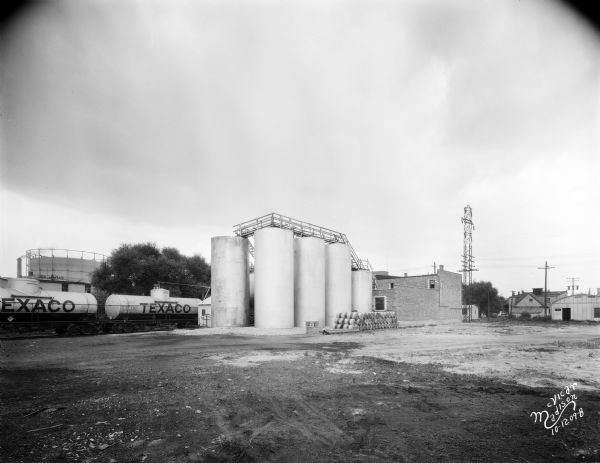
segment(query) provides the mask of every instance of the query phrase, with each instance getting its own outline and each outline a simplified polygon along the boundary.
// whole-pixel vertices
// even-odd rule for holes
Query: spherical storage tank
[[[255,244],[255,275],[254,280],[255,306],[255,326],[259,328],[292,328],[294,324],[294,240],[292,231],[278,228],[269,227],[258,230],[254,234]]]
[[[352,274],[352,311],[367,312],[372,310],[372,296],[373,292],[372,273],[368,270],[355,270],[351,272]]]
[[[296,327],[303,327],[307,321],[319,321],[319,327],[325,327],[325,241],[315,237],[306,237],[294,239],[294,319]]]
[[[340,312],[351,312],[352,294],[351,259],[350,252],[347,245],[342,243],[333,243],[326,246],[325,300],[326,307],[325,311],[326,317],[326,323],[328,327],[334,327],[336,314]]]
[[[221,236],[211,238],[211,295],[212,327],[248,326],[249,299],[248,264],[248,239],[240,237]]]

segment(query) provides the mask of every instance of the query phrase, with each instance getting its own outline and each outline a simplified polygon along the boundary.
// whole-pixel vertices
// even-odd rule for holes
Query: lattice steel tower
[[[466,286],[467,291],[469,291],[472,283],[472,272],[479,270],[474,267],[474,257],[472,253],[472,232],[475,228],[472,219],[472,209],[468,204],[464,209],[464,215],[461,220],[464,226],[463,252],[462,259],[463,284]],[[472,304],[465,304],[467,320],[471,320]]]
[[[468,204],[464,209],[464,215],[461,220],[464,226],[464,231],[463,250],[462,261],[463,283],[466,285],[472,285],[472,271],[475,271],[474,264],[474,258],[472,254],[472,232],[475,228],[472,219],[472,209]]]

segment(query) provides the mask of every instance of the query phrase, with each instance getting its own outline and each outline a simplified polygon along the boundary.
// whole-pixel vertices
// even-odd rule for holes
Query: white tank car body
[[[0,322],[16,322],[23,321],[30,322],[69,320],[88,318],[95,315],[97,311],[97,302],[95,297],[89,293],[45,291],[38,288],[16,285],[12,287],[0,287]]]
[[[145,319],[198,319],[198,308],[201,302],[201,299],[190,298],[170,297],[160,293],[160,297],[114,294],[108,297],[105,303],[105,312],[108,318],[113,320],[122,319],[144,320]]]

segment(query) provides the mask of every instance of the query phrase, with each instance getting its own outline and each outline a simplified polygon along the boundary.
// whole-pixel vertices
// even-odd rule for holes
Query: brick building
[[[462,278],[461,274],[444,270],[444,266],[440,265],[437,273],[414,276],[405,275],[402,277],[389,275],[385,272],[374,272],[375,279],[374,296],[374,310],[392,310],[396,312],[399,320],[462,320]]]

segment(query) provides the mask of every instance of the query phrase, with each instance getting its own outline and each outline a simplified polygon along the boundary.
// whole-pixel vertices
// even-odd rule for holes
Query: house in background
[[[521,292],[508,298],[509,313],[519,318],[524,313],[530,314],[532,318],[537,317],[549,316],[552,303],[556,300],[567,295],[567,291],[548,291],[546,294],[546,311],[544,308],[544,293],[543,288],[533,288],[532,292]]]
[[[444,270],[444,266],[440,265],[436,273],[423,275],[409,276],[406,273],[403,277],[390,275],[386,272],[374,272],[374,307],[376,311],[384,310],[396,312],[398,320],[462,320],[462,275]]]

